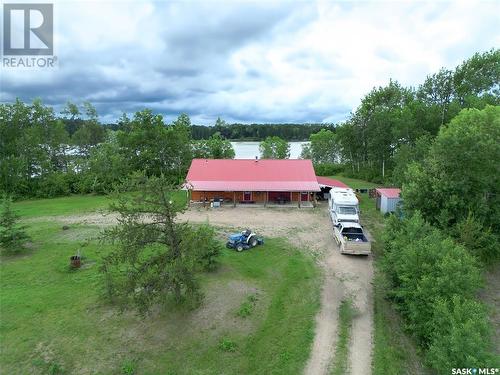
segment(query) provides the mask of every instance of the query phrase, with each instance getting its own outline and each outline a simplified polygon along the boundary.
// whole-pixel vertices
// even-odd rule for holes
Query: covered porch
[[[289,207],[310,208],[315,207],[314,192],[280,191],[198,191],[188,190],[188,199],[190,206],[214,207],[227,206],[244,206],[283,207]]]

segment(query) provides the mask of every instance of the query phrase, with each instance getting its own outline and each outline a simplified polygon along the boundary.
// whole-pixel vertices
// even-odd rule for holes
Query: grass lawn
[[[357,179],[346,177],[339,175],[336,175],[332,176],[327,176],[333,179],[336,179],[343,182],[351,188],[353,189],[362,188],[375,188],[381,186],[381,185],[375,183]]]
[[[57,198],[28,200],[14,202],[13,209],[22,217],[52,216],[78,214],[100,210],[107,209],[112,200],[111,196],[101,195],[76,195],[72,196],[62,197]],[[180,201],[186,201],[186,191],[178,191],[174,193],[174,197]]]
[[[95,211],[99,209],[106,209],[111,201],[108,196],[100,195],[74,195],[76,196],[71,196],[47,199],[42,199],[18,201],[13,204],[13,208],[19,216],[26,217],[49,216],[64,215]]]
[[[110,249],[95,242],[83,249],[84,267],[74,272],[68,268],[69,256],[73,255],[85,237],[96,235],[98,228],[88,225],[73,225],[64,232],[59,223],[49,219],[53,215],[72,214],[104,208],[108,203],[105,197],[88,196],[19,202],[14,205],[24,217],[43,216],[42,221],[29,221],[29,233],[33,239],[33,248],[20,255],[1,257],[0,274],[0,340],[1,344],[0,361],[1,373],[12,374],[230,374],[299,374],[308,358],[314,334],[314,318],[319,306],[320,275],[312,258],[280,239],[266,239],[266,245],[247,252],[239,253],[225,249],[220,257],[220,265],[217,271],[201,276],[205,297],[203,305],[194,312],[172,306],[157,309],[150,317],[142,318],[130,311],[121,312],[103,298],[103,280],[98,270],[101,257]]]

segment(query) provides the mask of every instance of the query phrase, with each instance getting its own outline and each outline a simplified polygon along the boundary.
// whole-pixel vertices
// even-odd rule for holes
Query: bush
[[[486,331],[488,326],[486,315],[482,312],[480,304],[472,300],[482,283],[480,272],[476,259],[464,248],[424,221],[419,212],[401,221],[394,216],[389,218],[385,238],[386,246],[381,265],[391,284],[389,295],[395,302],[405,319],[408,329],[419,341],[423,349],[428,351],[428,360],[433,367],[445,373],[444,368],[450,364],[454,367],[469,367],[473,364],[462,359],[480,358],[486,361],[486,354],[489,347],[488,335],[484,335],[481,340],[475,340],[473,333],[475,329],[480,334]],[[462,339],[468,336],[472,335],[470,339]]]
[[[240,317],[245,318],[251,315],[252,314],[256,304],[258,298],[256,294],[250,294],[240,306],[239,310],[238,310],[236,315]]]
[[[219,343],[219,349],[226,352],[235,352],[237,348],[237,344],[229,338],[223,337]]]
[[[488,351],[489,347],[485,343],[489,343],[490,333],[490,328],[487,322],[487,315],[483,305],[473,300],[455,296],[450,300],[438,299],[434,305],[435,317],[435,330],[431,337],[427,358],[430,365],[441,373],[451,373],[451,368],[486,367],[494,366],[492,356]]]
[[[136,374],[137,370],[137,364],[136,360],[125,360],[122,365],[121,368],[121,373],[124,375],[132,375]]]
[[[29,240],[29,236],[24,231],[25,227],[18,224],[19,216],[14,213],[11,208],[12,200],[8,197],[2,197],[2,208],[0,214],[0,248],[4,249],[9,252],[17,252],[23,249],[24,244]]]
[[[44,176],[34,179],[34,195],[41,198],[49,198],[59,196],[69,195],[71,193],[72,189],[71,183],[72,179],[69,175],[61,172],[55,172]]]
[[[498,236],[493,233],[492,232],[491,228],[486,228],[473,216],[470,213],[467,218],[459,222],[452,231],[455,239],[465,247],[472,255],[476,256],[486,264],[492,264],[500,258],[500,246]]]
[[[343,172],[345,167],[343,164],[327,163],[318,163],[314,164],[314,169],[316,173],[316,175],[321,176],[331,176],[339,174]]]
[[[385,179],[380,176],[380,171],[376,168],[363,167],[358,170],[353,171],[352,168],[345,167],[345,171],[343,174],[347,177],[370,181],[375,183],[382,184],[391,179],[390,173],[386,174]]]

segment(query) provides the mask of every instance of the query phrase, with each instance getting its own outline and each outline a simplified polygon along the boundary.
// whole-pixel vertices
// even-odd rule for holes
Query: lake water
[[[235,151],[235,159],[253,159],[257,156],[261,157],[260,156],[259,146],[260,142],[231,142],[232,145]],[[301,153],[303,144],[307,144],[310,142],[289,142],[290,146],[290,159],[298,159]]]

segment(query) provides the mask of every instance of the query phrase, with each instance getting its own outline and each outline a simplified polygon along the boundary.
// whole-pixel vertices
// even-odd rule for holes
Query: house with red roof
[[[321,191],[311,160],[293,159],[193,159],[187,175],[184,187],[188,190],[191,203],[200,202],[204,204],[211,203],[247,204],[293,204],[299,207],[313,207],[314,194]]]

